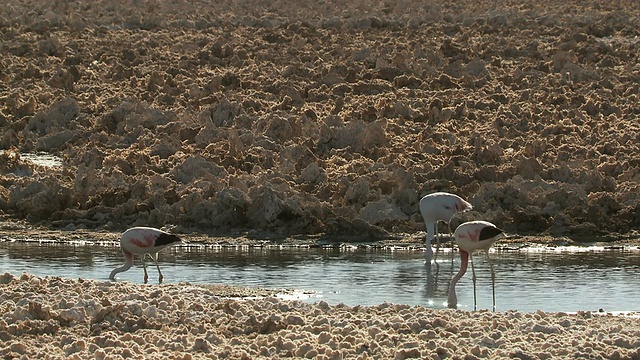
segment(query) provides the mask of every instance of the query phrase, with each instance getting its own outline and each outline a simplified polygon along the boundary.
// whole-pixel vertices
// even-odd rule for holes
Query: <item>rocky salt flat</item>
[[[136,358],[143,359],[187,359],[198,358],[221,359],[273,359],[277,358],[358,359],[457,358],[462,359],[495,358],[546,359],[577,358],[610,359],[634,359],[640,357],[640,321],[638,317],[582,312],[576,314],[539,312],[535,313],[443,310],[388,303],[367,307],[331,306],[322,301],[313,304],[270,297],[242,300],[229,300],[212,290],[183,284],[150,286],[114,282],[37,277],[29,275],[15,276],[5,273],[0,279],[0,355],[5,358],[98,359]]]
[[[308,2],[275,1],[240,3],[198,1],[150,2],[105,1],[60,3],[36,1],[5,2],[0,11],[1,51],[0,74],[0,210],[4,216],[58,229],[108,229],[119,232],[132,225],[171,226],[180,233],[193,231],[238,234],[252,230],[280,235],[319,234],[381,239],[395,233],[414,233],[425,229],[416,204],[423,195],[436,191],[454,192],[469,200],[475,208],[460,220],[485,219],[512,233],[560,236],[588,239],[598,236],[637,236],[640,222],[639,153],[639,5],[634,1],[460,1],[448,3],[400,1]],[[63,166],[42,166],[29,159],[35,151],[59,156]]]

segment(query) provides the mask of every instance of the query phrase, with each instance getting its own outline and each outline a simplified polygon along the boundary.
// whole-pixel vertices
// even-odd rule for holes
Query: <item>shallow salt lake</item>
[[[448,284],[460,265],[459,254],[439,253],[437,266],[426,267],[423,252],[418,250],[355,248],[266,248],[248,247],[226,248],[189,245],[166,249],[160,253],[160,265],[167,283],[185,282],[232,285],[306,291],[299,298],[313,302],[323,300],[331,304],[368,305],[390,302],[446,309]],[[542,248],[528,248],[492,251],[490,255],[496,271],[496,310],[549,311],[640,311],[640,252],[639,248],[559,247],[554,249]],[[107,280],[111,270],[122,265],[123,259],[119,246],[87,243],[65,244],[42,242],[5,242],[0,242],[0,271],[18,275],[24,272],[40,276],[55,276]],[[474,255],[478,294],[478,309],[491,309],[491,284],[489,267],[483,252]],[[471,267],[456,287],[460,309],[473,310],[473,291]],[[142,283],[143,272],[141,263],[137,259],[133,268],[117,276],[118,280]],[[157,269],[147,257],[150,285],[157,284]]]

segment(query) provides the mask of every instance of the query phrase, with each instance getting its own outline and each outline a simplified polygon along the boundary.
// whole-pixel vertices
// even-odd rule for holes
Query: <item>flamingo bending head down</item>
[[[477,250],[484,250],[491,270],[492,288],[492,293],[493,297],[492,304],[493,309],[495,312],[495,274],[488,251],[494,242],[506,236],[503,231],[490,222],[484,221],[473,221],[463,223],[455,230],[454,234],[455,240],[458,245],[461,258],[461,264],[458,272],[453,278],[450,284],[448,296],[448,306],[455,308],[457,305],[457,297],[455,287],[460,278],[466,273],[469,260],[471,259],[473,277],[474,303],[474,311],[477,307],[476,288],[476,277],[472,257],[472,253]]]
[[[424,220],[426,227],[426,250],[425,255],[427,262],[430,262],[437,254],[441,242],[437,236],[437,225],[438,221],[442,221],[446,222],[449,228],[449,235],[451,232],[451,220],[456,213],[467,211],[472,209],[472,205],[468,202],[457,195],[445,192],[438,192],[426,195],[421,199],[419,204],[420,212]],[[431,246],[435,238],[437,242],[435,254]]]
[[[149,227],[135,227],[127,230],[123,233],[120,242],[125,261],[124,265],[113,270],[108,277],[114,281],[116,274],[126,271],[132,267],[134,260],[134,256],[140,256],[143,265],[144,273],[144,282],[148,283],[148,275],[145,262],[145,256],[148,255],[155,262],[159,275],[159,282],[163,282],[163,276],[157,261],[158,257],[158,252],[167,247],[181,243],[183,242],[179,237],[158,229]]]

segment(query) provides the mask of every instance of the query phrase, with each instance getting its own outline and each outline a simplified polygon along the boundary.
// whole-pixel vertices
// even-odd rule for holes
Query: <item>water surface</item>
[[[293,289],[311,292],[304,301],[326,301],[331,304],[374,305],[386,302],[402,303],[439,308],[446,307],[448,285],[459,266],[459,258],[448,253],[439,254],[438,268],[425,266],[423,251],[409,250],[346,248],[262,248],[248,247],[228,248],[197,246],[185,246],[167,249],[160,253],[160,265],[167,283],[187,282],[209,284],[223,284],[280,289]],[[546,250],[528,248],[523,250],[495,251],[490,254],[496,271],[497,310],[556,311],[604,310],[609,311],[640,311],[640,253],[639,249],[603,248],[561,248]],[[24,272],[41,276],[54,276],[107,280],[111,270],[122,265],[123,261],[119,247],[112,245],[98,245],[89,243],[65,244],[39,242],[0,242],[0,271],[18,275]],[[477,279],[478,308],[491,309],[491,290],[490,273],[486,257],[482,252],[474,256]],[[460,309],[473,309],[473,297],[471,267],[456,287]],[[118,280],[142,283],[143,273],[141,264],[137,260],[135,266],[126,272],[118,274]],[[151,260],[146,260],[151,284],[157,284],[157,272]]]

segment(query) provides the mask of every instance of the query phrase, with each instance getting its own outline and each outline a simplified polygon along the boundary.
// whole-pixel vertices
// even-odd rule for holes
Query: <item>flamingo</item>
[[[159,282],[163,282],[163,276],[157,261],[158,257],[158,252],[165,248],[183,242],[179,237],[158,229],[149,227],[134,227],[125,231],[122,235],[120,242],[125,261],[124,265],[113,270],[108,278],[115,280],[116,274],[126,271],[133,265],[134,255],[139,255],[143,264],[144,274],[144,283],[148,283],[148,276],[144,259],[146,255],[149,255],[156,265],[159,275]]]
[[[474,250],[484,250],[491,270],[492,287],[493,303],[492,301],[493,312],[496,308],[495,301],[495,275],[493,266],[488,253],[489,249],[496,240],[506,237],[503,231],[490,222],[484,221],[473,221],[463,223],[455,230],[454,235],[455,240],[458,245],[461,258],[461,264],[458,272],[453,278],[450,284],[448,298],[448,306],[454,308],[457,306],[457,298],[455,290],[455,286],[459,280],[466,272],[469,260],[471,259],[473,277],[474,303],[474,310],[477,310],[476,289],[476,279],[475,270],[473,265],[472,254]]]
[[[440,241],[437,237],[437,221],[446,221],[449,228],[449,234],[452,233],[450,224],[452,217],[457,213],[467,211],[472,209],[472,205],[457,195],[445,192],[437,192],[431,194],[425,195],[420,201],[419,205],[420,211],[426,225],[426,251],[425,256],[429,264],[434,256],[434,252],[431,246],[432,240],[435,238],[437,242],[435,254],[436,256],[440,245]]]

